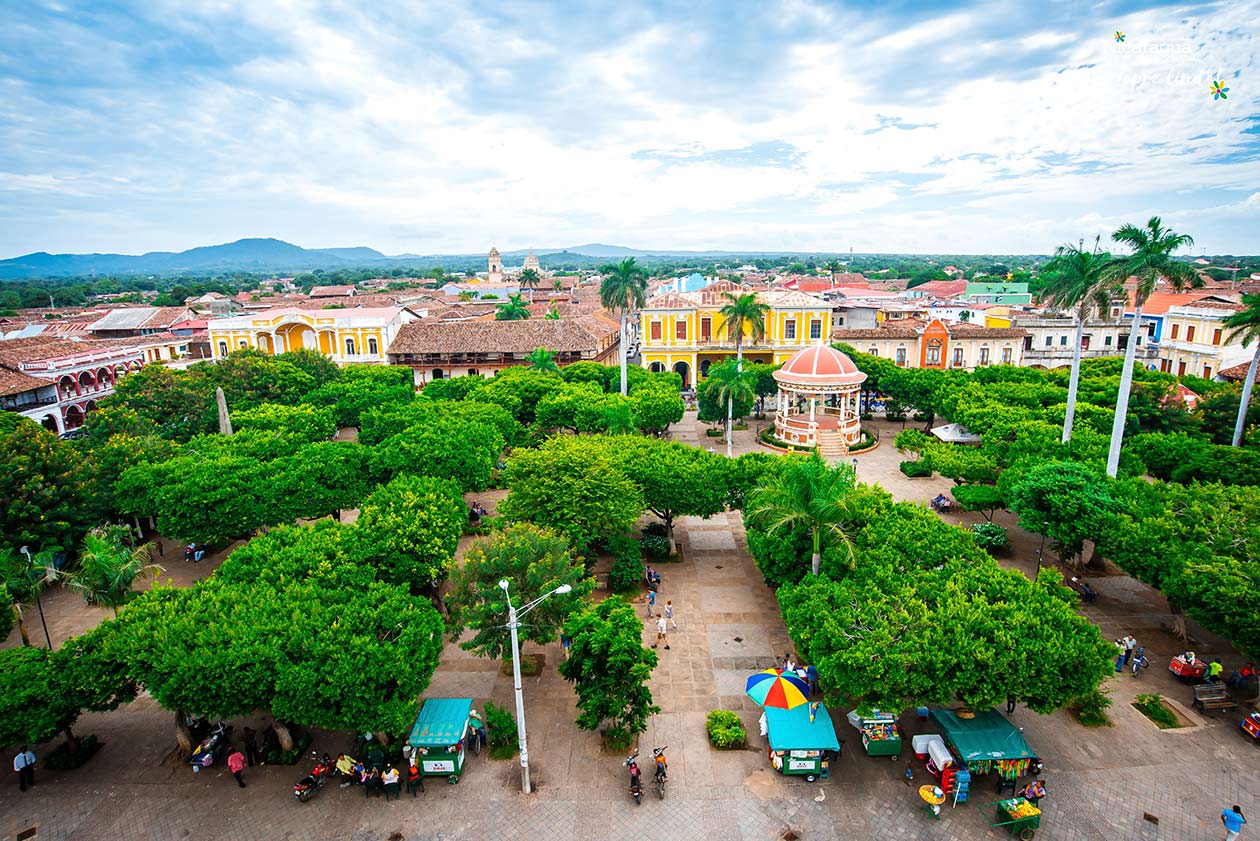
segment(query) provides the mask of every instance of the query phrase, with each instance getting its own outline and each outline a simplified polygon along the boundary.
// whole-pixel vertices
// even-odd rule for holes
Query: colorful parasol
[[[746,694],[761,706],[789,710],[808,702],[808,684],[795,674],[779,669],[771,668],[750,676],[746,682]]]

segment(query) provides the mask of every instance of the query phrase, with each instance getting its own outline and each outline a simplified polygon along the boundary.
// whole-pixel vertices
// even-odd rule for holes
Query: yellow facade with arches
[[[250,348],[270,354],[278,354],[305,348],[317,351],[339,364],[388,364],[387,350],[403,325],[418,318],[417,314],[404,307],[317,310],[277,309],[250,315],[212,320],[207,325],[212,358],[220,359],[239,349]]]
[[[691,387],[704,378],[709,367],[735,355],[736,349],[719,310],[730,302],[723,292],[739,296],[751,290],[727,281],[718,281],[696,292],[682,293],[670,291],[649,299],[639,314],[640,353],[642,366],[653,371],[675,371],[682,377],[684,387]],[[743,342],[743,356],[747,361],[781,364],[806,347],[828,343],[832,328],[831,309],[827,302],[813,295],[792,290],[772,289],[755,291],[759,301],[769,307],[765,320],[765,337],[754,344],[747,337]]]

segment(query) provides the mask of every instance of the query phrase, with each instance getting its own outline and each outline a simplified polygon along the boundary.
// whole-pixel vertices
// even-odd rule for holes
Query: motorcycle
[[[654,777],[656,790],[659,799],[664,799],[667,779],[667,764],[664,755],[667,746],[653,749],[655,769]]]
[[[217,722],[193,753],[189,760],[195,773],[206,767],[213,765],[216,759],[226,754],[230,747],[230,737],[233,728],[223,722]]]
[[[630,792],[637,805],[641,805],[642,797],[642,790],[640,780],[640,770],[636,763],[637,753],[627,758],[625,765],[629,768],[630,774]]]
[[[1144,653],[1144,647],[1137,647],[1131,658],[1131,662],[1132,674],[1135,679],[1138,675],[1140,670],[1144,668],[1149,668],[1149,662]]]
[[[308,775],[299,780],[294,786],[294,796],[302,802],[306,802],[323,787],[328,777],[335,769],[327,752],[321,756],[313,751],[312,758],[316,760],[316,764]]]

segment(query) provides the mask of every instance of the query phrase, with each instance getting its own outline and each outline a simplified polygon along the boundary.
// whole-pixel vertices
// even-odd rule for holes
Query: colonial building
[[[1077,326],[1076,318],[1069,315],[1038,313],[1017,313],[1012,316],[1014,325],[1027,331],[1022,355],[1023,365],[1050,369],[1071,366]],[[1083,359],[1124,355],[1128,345],[1131,323],[1123,317],[1123,302],[1117,302],[1112,305],[1108,318],[1087,320],[1082,338],[1081,355]],[[1141,330],[1137,339],[1136,359],[1144,362],[1155,359],[1158,351],[1157,346],[1150,341],[1147,331]]]
[[[527,364],[526,357],[538,348],[553,351],[558,366],[586,360],[612,365],[617,359],[619,325],[597,314],[559,319],[533,318],[515,321],[478,320],[460,321],[416,321],[405,325],[387,350],[390,363],[412,367],[417,387],[436,379],[470,375],[488,377],[505,368]]]
[[[539,275],[539,277],[542,277],[542,271],[538,259],[534,254],[531,247],[523,262],[522,271],[529,270],[531,269]]]
[[[966,300],[978,303],[995,303],[1015,305],[1028,305],[1032,303],[1032,297],[1027,283],[1017,283],[1006,281],[994,281],[974,280],[967,282],[963,296]]]
[[[681,375],[684,386],[694,385],[697,375],[703,379],[711,365],[735,355],[735,347],[719,310],[730,302],[722,293],[745,294],[752,290],[728,281],[717,281],[696,292],[682,293],[670,291],[649,299],[639,315],[642,366],[654,371],[673,370]],[[745,338],[744,357],[751,361],[780,364],[805,347],[826,343],[831,331],[831,307],[818,296],[786,289],[756,290],[757,299],[770,307],[766,317],[765,338],[755,344]]]
[[[193,311],[184,305],[180,307],[129,307],[112,310],[87,328],[89,333],[96,338],[128,338],[165,332],[173,325],[195,317]]]
[[[992,328],[963,323],[948,324],[936,318],[928,323],[907,320],[886,323],[877,329],[837,329],[831,334],[834,341],[848,344],[860,352],[889,359],[901,367],[972,370],[993,365],[1021,365],[1024,343],[1028,334],[1023,328]]]
[[[488,255],[488,267],[487,282],[491,284],[498,284],[503,282],[503,266],[500,254],[496,247],[492,247]]]
[[[1250,362],[1255,348],[1244,348],[1239,340],[1228,343],[1227,338],[1231,331],[1224,323],[1224,319],[1245,308],[1242,304],[1213,296],[1207,296],[1191,303],[1171,306],[1166,312],[1162,338],[1159,345],[1160,370],[1180,376],[1189,374],[1211,379],[1223,369]]]
[[[219,360],[238,348],[254,348],[270,354],[277,354],[304,348],[317,350],[339,364],[387,364],[386,351],[404,325],[419,318],[417,313],[407,307],[382,307],[309,310],[297,308],[274,309],[258,313],[210,321],[206,324],[212,357]]]
[[[141,368],[144,364],[142,348],[126,342],[32,339],[0,341],[0,409],[16,412],[60,435],[72,432],[83,424],[86,414],[94,409],[98,401],[113,393],[117,379],[127,373]]]

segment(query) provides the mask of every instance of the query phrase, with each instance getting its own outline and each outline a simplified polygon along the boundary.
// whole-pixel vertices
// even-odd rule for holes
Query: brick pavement
[[[751,670],[770,664],[790,646],[773,597],[746,552],[740,516],[727,513],[707,520],[684,518],[675,530],[684,547],[684,562],[662,565],[662,599],[673,599],[679,624],[651,682],[662,713],[651,721],[642,745],[669,744],[671,779],[667,800],[658,801],[650,789],[637,809],[627,795],[621,757],[604,754],[595,735],[577,732],[572,692],[554,671],[559,645],[540,650],[547,662],[540,676],[525,679],[531,760],[539,791],[530,799],[520,796],[517,763],[473,757],[459,786],[432,781],[424,794],[397,802],[365,801],[360,789],[327,788],[309,804],[295,802],[290,787],[303,768],[258,768],[247,771],[248,788],[241,791],[221,768],[195,775],[186,767],[169,768],[159,764],[171,747],[171,716],[145,697],[113,714],[84,716],[76,731],[101,735],[108,745],[81,771],[56,775],[41,770],[35,789],[20,795],[11,774],[0,788],[0,838],[37,825],[40,839],[267,839],[541,839],[774,839],[788,826],[807,839],[965,839],[1006,837],[990,827],[979,805],[995,798],[983,779],[973,787],[973,802],[932,821],[922,812],[915,792],[900,782],[905,763],[867,757],[839,710],[834,716],[847,746],[831,780],[811,785],[770,771],[757,730],[758,708],[742,695],[742,678]],[[1112,679],[1114,727],[1087,731],[1062,713],[1042,717],[1021,708],[1011,717],[1046,759],[1049,794],[1040,839],[1204,841],[1221,837],[1218,813],[1228,802],[1254,808],[1260,794],[1257,752],[1237,731],[1236,715],[1188,716],[1196,725],[1184,731],[1159,731],[1128,705],[1138,691],[1156,691],[1186,703],[1190,694],[1163,669],[1176,644],[1161,628],[1168,616],[1158,594],[1122,576],[1098,581],[1103,598],[1085,612],[1111,636],[1136,628],[1155,665],[1137,681],[1125,674]],[[511,680],[493,664],[448,645],[427,695],[463,695],[511,706]],[[888,442],[859,458],[859,476],[878,479],[898,498],[926,499],[949,484],[940,480],[909,480],[894,471],[900,458]],[[738,710],[751,736],[744,751],[718,752],[707,747],[704,713],[718,706]],[[55,593],[48,604],[51,625],[70,633],[100,620]],[[336,751],[346,746],[346,736],[321,733],[315,747]],[[676,439],[708,442],[693,423],[675,432]],[[911,716],[902,718],[907,737],[927,728]],[[737,434],[737,452],[754,448],[751,431]],[[1008,563],[1032,571],[1026,553]],[[1205,652],[1221,644],[1200,631]],[[645,619],[645,639],[655,638]],[[1026,548],[1032,537],[1015,535]]]

